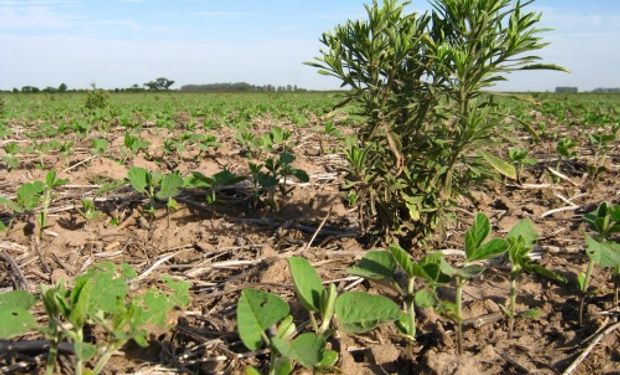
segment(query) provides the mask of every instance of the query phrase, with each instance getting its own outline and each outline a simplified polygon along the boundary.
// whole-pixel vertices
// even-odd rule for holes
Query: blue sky
[[[364,16],[363,1],[349,0],[104,0],[0,0],[0,90],[31,85],[42,87],[66,83],[72,88],[84,88],[94,81],[100,88],[127,87],[134,83],[140,84],[162,75],[175,80],[177,84],[243,81],[258,84],[294,84],[313,89],[330,89],[339,87],[336,80],[316,74],[316,70],[301,64],[318,55],[320,34],[348,18]],[[566,66],[572,70],[572,74],[530,72],[516,74],[498,88],[509,90],[547,90],[562,85],[573,85],[585,89],[620,86],[620,0],[538,0],[533,7],[543,12],[543,25],[556,29],[546,34],[546,39],[552,43],[541,55],[551,62]],[[413,8],[428,9],[427,1],[413,1]]]

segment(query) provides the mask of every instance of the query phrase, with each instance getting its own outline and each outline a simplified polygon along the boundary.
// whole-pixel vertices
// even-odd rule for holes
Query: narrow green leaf
[[[511,164],[496,156],[488,152],[483,150],[479,150],[478,152],[480,156],[481,156],[496,170],[503,175],[514,180],[517,176],[515,167]]]

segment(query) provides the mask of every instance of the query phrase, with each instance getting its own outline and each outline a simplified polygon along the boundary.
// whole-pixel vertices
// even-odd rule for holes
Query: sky
[[[301,64],[318,55],[320,34],[349,19],[364,16],[363,1],[354,0],[59,0],[0,0],[0,90],[29,85],[40,87],[57,86],[63,81],[71,88],[88,88],[92,82],[103,88],[127,87],[161,77],[166,77],[176,81],[175,88],[185,84],[244,81],[255,84],[296,85],[310,89],[336,89],[340,85],[336,79],[318,75],[315,69]],[[511,75],[508,81],[496,87],[501,90],[526,91],[552,90],[557,86],[578,86],[581,90],[620,86],[620,0],[538,0],[531,8],[543,12],[542,26],[555,29],[545,34],[545,39],[552,44],[539,53],[547,62],[559,64],[570,68],[571,74],[553,72],[521,72]],[[413,0],[413,7],[419,10],[428,9],[428,1]]]

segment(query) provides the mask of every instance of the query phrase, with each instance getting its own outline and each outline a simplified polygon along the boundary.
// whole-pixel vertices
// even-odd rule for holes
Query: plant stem
[[[620,266],[617,266],[615,270],[613,271],[612,275],[614,286],[613,294],[612,299],[613,307],[614,309],[618,309],[619,298],[620,282]]]
[[[126,343],[126,341],[121,341],[113,344],[107,347],[104,353],[97,362],[93,372],[94,375],[98,375],[103,369],[115,351]]]
[[[590,260],[588,265],[584,282],[583,287],[581,291],[581,296],[579,304],[579,313],[578,322],[581,327],[583,324],[583,318],[587,293],[591,279],[592,274],[594,266],[594,262]]]
[[[457,354],[463,354],[463,347],[462,314],[462,301],[463,289],[465,282],[460,276],[456,276],[455,282],[456,284],[455,302],[456,310],[456,322],[457,344]]]
[[[54,373],[54,369],[57,358],[58,350],[58,337],[53,337],[55,338],[50,339],[50,346],[47,360],[46,369],[46,375],[51,375]]]
[[[313,312],[310,311],[309,314],[312,327],[314,331],[318,334],[319,334],[319,327]]]
[[[515,317],[516,313],[516,308],[517,286],[517,274],[511,275],[510,292],[510,303],[508,321],[509,337],[511,338],[513,337]]]
[[[416,329],[417,331],[416,322],[415,301],[414,297],[415,277],[411,277],[408,281],[407,292],[408,304],[409,322],[411,330],[410,334],[411,334],[412,341],[416,341]]]
[[[83,344],[83,333],[80,327],[75,334],[74,349],[75,351],[74,356],[75,354],[74,375],[82,375],[83,359],[82,360]]]

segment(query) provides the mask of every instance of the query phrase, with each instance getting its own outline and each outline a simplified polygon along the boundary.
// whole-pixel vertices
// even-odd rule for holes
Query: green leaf
[[[586,274],[583,272],[579,272],[577,275],[577,282],[579,289],[581,292],[585,292],[586,287],[585,284]]]
[[[484,272],[484,267],[479,265],[469,265],[457,270],[458,275],[464,278],[469,279],[476,277],[479,275]]]
[[[162,278],[165,284],[172,292],[170,295],[170,303],[177,307],[184,308],[190,304],[191,300],[189,293],[189,290],[191,286],[191,283],[182,280],[176,281],[169,276],[165,274]]]
[[[310,179],[309,176],[306,171],[305,171],[301,169],[292,169],[291,172],[292,175],[298,180],[303,183],[305,183],[309,182]]]
[[[300,335],[291,342],[289,343],[284,340],[277,337],[272,337],[272,343],[277,350],[286,357],[299,363],[306,368],[311,368],[319,364],[323,358],[323,354],[325,346],[325,340],[313,333],[308,332]]]
[[[615,267],[620,265],[620,249],[611,242],[606,242],[602,243],[595,240],[590,236],[586,234],[586,253],[594,263],[602,267]]]
[[[276,359],[274,366],[274,375],[289,375],[293,370],[293,366],[291,362],[287,358],[281,357]]]
[[[260,172],[256,177],[258,182],[262,188],[267,189],[274,187],[277,185],[278,181],[276,178],[270,175]]]
[[[530,264],[527,268],[537,274],[550,280],[564,284],[568,283],[567,278],[557,273],[552,271],[541,265],[537,264]]]
[[[259,370],[251,366],[249,366],[245,368],[245,374],[248,375],[262,375]]]
[[[262,333],[266,330],[288,315],[290,309],[287,303],[277,295],[253,289],[246,289],[242,291],[237,307],[237,324],[240,337],[245,346],[250,350],[259,350],[263,345]]]
[[[144,194],[145,190],[148,184],[148,173],[145,169],[138,167],[132,167],[128,172],[128,179],[131,185],[136,192]]]
[[[515,167],[511,164],[496,156],[488,152],[483,150],[479,150],[478,152],[480,156],[481,156],[497,171],[501,174],[507,177],[512,179],[516,179],[517,175]]]
[[[81,348],[80,358],[84,361],[87,361],[92,358],[97,354],[97,347],[94,345],[89,343],[83,342]]]
[[[392,254],[386,251],[369,251],[363,258],[362,260],[355,265],[346,270],[351,274],[356,275],[364,278],[378,280],[393,279],[396,267],[396,262]]]
[[[410,277],[417,276],[415,266],[412,260],[410,255],[403,249],[397,245],[390,245],[389,249],[394,259],[399,265],[408,275]]]
[[[385,297],[361,292],[346,292],[337,298],[335,306],[336,315],[340,323],[343,330],[350,333],[361,333],[369,331],[373,329],[378,325],[383,322],[396,320],[400,318],[401,312],[399,306],[389,299]]]
[[[529,219],[523,219],[513,226],[506,238],[512,238],[516,240],[517,238],[522,237],[524,240],[527,246],[531,246],[537,241],[539,236],[537,232],[533,222]]]
[[[475,242],[475,247],[478,248],[486,238],[490,232],[491,226],[489,220],[486,215],[482,213],[476,214],[474,222],[471,229],[467,232],[471,233],[473,238]]]
[[[480,246],[469,258],[468,256],[468,261],[484,260],[498,256],[504,253],[508,248],[509,244],[506,240],[499,238],[495,238]]]
[[[91,301],[90,299],[93,291],[93,284],[90,279],[82,279],[80,280],[76,280],[76,284],[72,290],[70,295],[71,303],[71,307],[67,320],[73,324],[76,328],[81,329],[85,324],[89,314],[89,309]]]
[[[128,291],[128,287],[126,281],[116,275],[116,266],[111,262],[104,262],[90,268],[86,272],[75,279],[77,283],[89,281],[93,284],[94,289],[96,292],[89,296],[90,300],[88,310],[91,315],[101,311],[107,314],[113,314],[118,312],[120,308],[118,301],[124,301]]]
[[[519,70],[548,70],[564,72],[568,73],[572,72],[570,70],[566,68],[556,64],[549,64],[539,63],[537,64],[531,64],[524,66],[520,67]]]
[[[542,315],[542,311],[538,309],[534,308],[533,309],[529,309],[519,314],[519,316],[530,319],[537,319],[541,317]]]
[[[325,350],[323,353],[323,357],[316,367],[323,368],[327,368],[335,366],[338,361],[339,357],[338,352],[331,350]]]
[[[438,302],[438,301],[433,292],[425,288],[420,290],[416,292],[414,297],[415,305],[419,307],[424,309],[434,307]]]
[[[290,257],[288,261],[293,281],[298,297],[309,311],[319,311],[321,308],[321,300],[326,292],[324,287],[323,287],[321,279],[314,268],[306,259],[299,257]]]
[[[37,326],[36,320],[28,310],[18,306],[12,306],[8,307],[0,307],[0,339],[9,339],[16,336],[22,335],[26,333]]]
[[[28,310],[35,303],[35,297],[24,291],[13,291],[0,294],[0,338],[7,339],[24,334],[37,326],[36,320]]]
[[[160,188],[155,197],[162,200],[165,200],[176,197],[180,193],[180,189],[183,185],[183,180],[181,176],[177,173],[173,173],[167,175],[162,178]]]
[[[45,191],[45,186],[43,182],[39,181],[24,184],[16,190],[16,201],[19,206],[28,211],[32,211],[40,204],[43,192]]]
[[[0,309],[13,308],[28,309],[35,303],[36,299],[33,295],[25,291],[17,290],[0,294]]]

